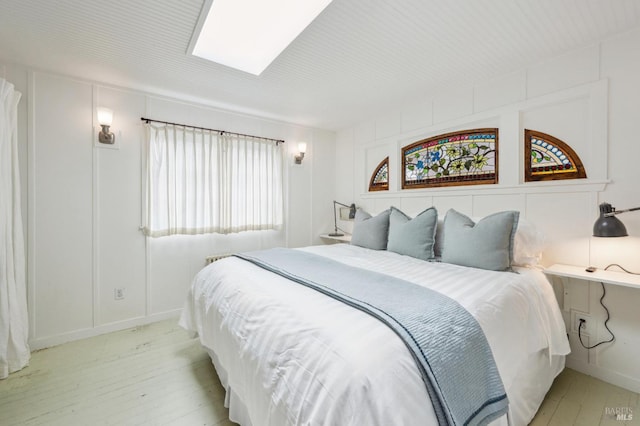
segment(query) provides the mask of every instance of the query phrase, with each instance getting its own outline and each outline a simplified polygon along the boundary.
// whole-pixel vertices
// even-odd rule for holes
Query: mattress
[[[426,389],[412,357],[404,344],[391,329],[365,313],[232,256],[215,262],[204,269],[194,279],[180,322],[183,327],[197,334],[210,355],[227,393],[226,403],[230,410],[230,419],[245,426],[278,425],[388,425],[437,424]],[[385,251],[375,251],[345,244],[309,247],[301,249],[351,265],[398,277],[430,288],[456,300],[476,318],[488,340],[510,402],[509,414],[493,423],[523,425],[530,421],[555,377],[564,366],[564,356],[570,352],[564,324],[550,284],[538,269],[516,268],[516,273],[488,271],[442,263],[432,263]]]

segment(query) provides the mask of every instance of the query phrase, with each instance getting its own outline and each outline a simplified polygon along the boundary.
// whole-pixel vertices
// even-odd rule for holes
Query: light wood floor
[[[568,425],[595,426],[601,425],[605,426],[640,425],[640,395],[594,378],[566,368],[556,379],[531,424],[535,426],[547,425],[560,426]],[[629,421],[625,421],[616,419],[616,408],[619,414],[628,414]]]
[[[223,405],[224,393],[208,356],[195,340],[189,338],[186,332],[176,325],[175,319],[66,344],[33,353],[30,364],[27,368],[0,382],[0,425],[68,425],[234,425],[227,420],[228,412]]]
[[[227,420],[228,412],[223,406],[224,392],[208,357],[196,340],[189,338],[186,332],[177,326],[175,319],[75,342],[33,353],[29,367],[0,382],[0,426],[17,425],[207,425],[230,426],[234,424]],[[531,425],[640,425],[639,395],[568,369],[557,378]],[[630,408],[633,420],[626,422],[617,420],[607,409]]]

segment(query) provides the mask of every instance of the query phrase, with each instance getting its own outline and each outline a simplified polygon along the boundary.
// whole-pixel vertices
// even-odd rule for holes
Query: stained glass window
[[[404,160],[402,189],[423,188],[458,185],[487,184],[494,184],[498,182],[498,128],[489,128],[487,129],[474,129],[441,135],[416,142],[402,149],[402,157]]]
[[[533,130],[525,129],[525,181],[532,181],[586,178],[586,173],[584,168],[580,159],[570,146],[564,142],[550,135]]]
[[[370,180],[369,187],[369,191],[374,191],[389,190],[389,157],[386,157],[376,168]]]

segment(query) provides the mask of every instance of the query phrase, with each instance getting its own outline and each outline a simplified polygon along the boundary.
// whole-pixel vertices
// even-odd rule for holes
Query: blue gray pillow
[[[374,217],[359,208],[356,212],[354,226],[351,240],[351,244],[375,250],[385,250],[387,246],[390,210],[388,209]]]
[[[389,222],[389,233],[388,237],[387,250],[401,254],[424,260],[431,260],[435,257],[434,252],[435,236],[438,217],[436,207],[431,207],[420,213],[413,219],[394,207],[391,207]]]
[[[504,211],[487,216],[476,223],[465,215],[451,209],[447,213],[444,220],[443,233],[442,262],[496,271],[510,271],[513,258],[514,239],[519,219],[519,211]]]

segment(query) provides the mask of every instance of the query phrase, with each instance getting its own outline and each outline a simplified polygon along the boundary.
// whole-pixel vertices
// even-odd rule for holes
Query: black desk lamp
[[[355,217],[356,211],[356,207],[354,203],[350,205],[348,205],[338,202],[334,200],[333,202],[334,218],[334,224],[335,232],[333,233],[328,234],[328,235],[333,237],[340,236],[344,236],[344,234],[339,232],[340,229],[338,228],[337,224],[337,220],[336,205],[338,205],[349,208],[349,219],[354,219]]]
[[[622,222],[614,216],[622,213],[640,210],[640,207],[623,210],[617,210],[608,203],[603,203],[599,205],[600,215],[596,221],[593,228],[593,237],[621,237],[628,236],[626,228]]]

